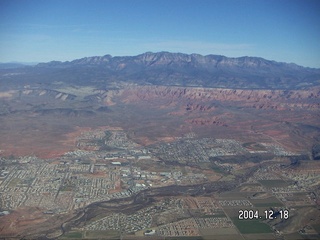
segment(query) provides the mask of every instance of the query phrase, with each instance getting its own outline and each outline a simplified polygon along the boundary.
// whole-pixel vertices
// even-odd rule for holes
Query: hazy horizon
[[[36,65],[40,63],[44,63],[55,62],[55,61],[60,62],[72,62],[72,61],[84,58],[97,57],[102,57],[108,55],[109,55],[112,57],[127,57],[136,56],[147,53],[149,52],[144,52],[142,53],[141,53],[133,55],[112,55],[107,53],[107,54],[98,55],[90,56],[85,56],[73,59],[67,60],[59,60],[53,59],[48,61],[38,62],[21,62],[17,61],[5,62],[0,62],[0,64],[19,64],[28,66],[32,66]],[[229,58],[237,58],[246,57],[261,58],[260,56],[247,56],[231,57],[220,54],[200,54],[200,55],[204,56],[213,55],[217,55]],[[281,63],[293,64],[304,67],[309,68],[320,69],[320,67],[309,67],[303,66],[293,62],[291,62],[277,61],[272,59],[268,59],[262,58],[264,59],[269,61],[273,61]],[[189,55],[194,54],[198,54],[200,53],[192,53],[174,52],[170,52],[168,53],[179,54],[187,54]],[[156,53],[167,52],[169,51],[161,51],[157,52],[150,52],[152,53]]]

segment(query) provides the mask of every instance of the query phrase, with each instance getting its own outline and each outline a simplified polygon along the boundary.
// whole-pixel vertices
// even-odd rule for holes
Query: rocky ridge
[[[289,109],[297,109],[320,110],[320,88],[314,88],[307,90],[255,90],[233,89],[222,89],[216,88],[212,89],[204,88],[189,88],[177,87],[155,86],[131,86],[120,91],[116,90],[100,91],[99,95],[107,105],[111,103],[113,98],[117,97],[121,98],[124,102],[146,101],[147,102],[158,101],[161,99],[170,102],[182,101],[186,103],[186,110],[197,110],[204,111],[215,108],[213,103],[226,105],[230,105],[263,109],[273,109],[278,110]]]
[[[33,85],[39,83],[51,84],[55,82],[61,82],[78,85],[94,86],[98,88],[120,82],[131,83],[141,85],[196,87],[258,89],[304,89],[320,85],[320,69],[307,68],[291,63],[284,63],[272,61],[257,57],[245,57],[233,58],[217,55],[205,55],[162,52],[154,53],[149,52],[135,56],[119,56],[113,57],[109,55],[84,58],[66,62],[53,61],[48,63],[41,63],[32,67],[9,69],[0,70],[0,83],[13,84],[29,84]]]

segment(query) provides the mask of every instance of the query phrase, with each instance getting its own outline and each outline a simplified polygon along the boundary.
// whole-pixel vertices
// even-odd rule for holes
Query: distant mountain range
[[[35,63],[29,62],[31,63],[17,62],[9,62],[7,63],[0,63],[0,69],[9,69],[22,67],[29,66],[33,66],[39,63]]]
[[[34,66],[17,66],[17,68],[4,69],[0,67],[0,83],[23,84],[43,83],[48,84],[57,81],[80,85],[95,85],[100,87],[115,82],[127,82],[142,85],[194,86],[205,87],[239,88],[260,89],[300,89],[320,85],[320,69],[307,68],[291,63],[291,64],[272,61],[257,57],[248,57],[230,58],[219,55],[207,55],[160,52],[156,53],[149,52],[135,56],[112,57],[111,55],[107,55],[98,57],[87,57],[71,61],[64,62],[54,61],[46,63],[41,63]]]

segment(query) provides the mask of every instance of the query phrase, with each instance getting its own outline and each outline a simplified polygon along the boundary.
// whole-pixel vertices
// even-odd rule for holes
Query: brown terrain
[[[26,208],[20,208],[13,211],[10,215],[4,216],[0,218],[0,232],[2,236],[7,236],[8,238],[12,237],[16,238],[18,233],[22,233],[17,236],[22,239],[25,235],[29,234],[33,234],[38,233],[47,229],[55,228],[59,229],[60,225],[67,219],[70,218],[71,215],[66,214],[52,217],[52,216],[44,213],[43,210],[35,207],[28,207]],[[56,230],[57,233],[53,232],[48,232],[42,236],[48,235],[47,236],[53,235],[54,236],[55,234],[60,235],[62,231]]]
[[[121,127],[128,132],[130,137],[145,145],[183,135],[189,132],[195,132],[200,136],[211,136],[237,139],[247,141],[274,141],[293,151],[304,152],[309,152],[313,144],[319,141],[320,115],[320,87],[315,87],[304,90],[252,90],[213,88],[156,86],[140,86],[127,84],[116,90],[104,90],[90,89],[81,95],[73,94],[69,87],[64,90],[29,89],[4,91],[0,93],[0,100],[2,104],[0,119],[1,123],[0,128],[1,138],[0,145],[1,155],[5,156],[14,155],[34,155],[45,158],[53,158],[75,149],[75,138],[80,135],[83,130],[105,126]],[[81,86],[76,90],[80,92]]]

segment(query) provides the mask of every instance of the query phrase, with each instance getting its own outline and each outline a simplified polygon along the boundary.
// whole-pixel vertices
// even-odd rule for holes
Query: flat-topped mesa
[[[306,90],[250,90],[242,89],[204,88],[195,88],[189,87],[185,88],[181,87],[155,86],[128,86],[120,91],[116,90],[112,91],[101,91],[100,94],[102,98],[108,99],[108,101],[112,102],[113,97],[119,97],[125,102],[140,102],[141,100],[153,104],[160,100],[163,100],[169,102],[185,102],[187,107],[191,109],[198,109],[205,111],[213,108],[212,103],[214,102],[218,102],[223,105],[238,105],[244,107],[281,110],[286,109],[300,109],[319,110],[320,98],[320,88],[318,87]]]

